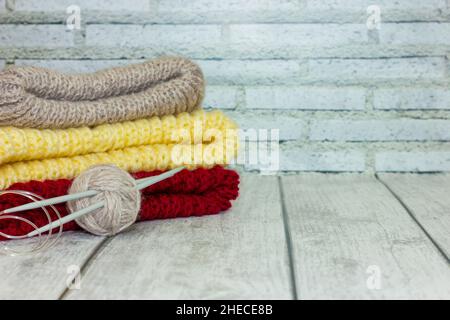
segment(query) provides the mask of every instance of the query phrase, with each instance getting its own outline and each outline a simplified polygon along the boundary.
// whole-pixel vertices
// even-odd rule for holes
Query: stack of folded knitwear
[[[176,57],[165,57],[138,64],[104,70],[90,74],[69,75],[42,68],[32,67],[12,67],[0,73],[0,190],[18,190],[29,191],[47,199],[67,194],[72,180],[89,167],[101,164],[113,164],[139,178],[156,175],[166,170],[182,166],[187,168],[171,178],[142,190],[142,201],[139,220],[145,220],[206,215],[219,213],[231,207],[231,203],[238,195],[239,176],[235,171],[224,168],[236,157],[237,149],[236,125],[220,111],[205,111],[201,109],[205,86],[202,72],[196,64],[184,58]],[[16,219],[0,220],[0,232],[12,235],[23,235],[30,231],[30,225]],[[26,198],[13,194],[5,194],[0,197],[0,211],[29,202]],[[39,227],[49,222],[39,208],[25,212],[27,218]],[[65,204],[55,206],[63,217],[69,213]],[[79,228],[74,221],[64,225],[64,230],[74,230]]]

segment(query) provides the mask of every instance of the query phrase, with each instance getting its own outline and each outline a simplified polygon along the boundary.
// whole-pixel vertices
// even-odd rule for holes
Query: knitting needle
[[[53,198],[29,203],[23,205],[8,209],[7,209],[2,212],[7,214],[12,213],[28,210],[30,210],[38,208],[56,204],[73,200],[81,199],[81,198],[93,196],[99,193],[98,191],[94,190],[87,190],[89,191],[82,192],[75,194],[67,195]]]
[[[35,202],[28,203],[23,205],[12,208],[7,209],[2,212],[7,214],[30,210],[42,207],[61,203],[69,201],[77,200],[82,198],[89,197],[99,194],[100,192],[96,190],[87,190],[87,191],[56,197]],[[155,177],[148,177],[141,179],[137,180],[138,185],[146,181],[151,182],[155,180]]]
[[[66,216],[58,220],[56,220],[50,223],[27,234],[27,237],[32,237],[58,227],[62,225],[78,218],[90,212],[101,208],[105,205],[105,201],[101,201],[99,202],[84,208],[72,214]]]
[[[18,212],[24,211],[61,203],[69,201],[77,200],[82,198],[94,196],[101,192],[94,190],[88,190],[83,192],[61,196],[49,199],[29,203],[2,211],[2,213],[8,214]],[[185,167],[179,167],[166,172],[159,175],[140,179],[136,180],[138,190],[141,190],[153,184],[155,184],[170,177],[183,170]]]
[[[156,176],[146,178],[138,180],[137,181],[138,183],[136,187],[139,191],[149,186],[169,178],[173,176],[179,172],[185,169],[186,168],[182,166],[168,171]]]
[[[64,224],[74,220],[84,215],[93,211],[102,208],[105,204],[104,200],[99,202],[91,205],[78,211],[64,217],[58,220],[56,220],[46,225],[27,234],[28,237],[32,237],[58,227]],[[183,170],[185,167],[180,167],[175,169],[171,170],[157,176],[149,177],[153,179],[145,178],[137,181],[142,181],[136,187],[139,191],[153,184],[155,184],[170,177]]]

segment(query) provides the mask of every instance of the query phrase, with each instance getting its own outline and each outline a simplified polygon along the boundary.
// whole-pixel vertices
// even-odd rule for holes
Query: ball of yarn
[[[139,213],[141,202],[141,196],[139,191],[136,187],[136,181],[131,175],[119,168],[113,165],[98,165],[90,168],[84,172],[74,180],[69,190],[69,193],[76,193],[88,190],[95,190],[100,192],[97,195],[68,202],[68,209],[73,213],[96,203],[103,201],[105,206],[92,212],[82,216],[75,220],[79,226],[91,233],[98,235],[113,235],[122,231],[136,221]]]

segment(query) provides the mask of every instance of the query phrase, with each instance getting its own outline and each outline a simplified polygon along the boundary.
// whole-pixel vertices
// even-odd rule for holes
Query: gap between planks
[[[95,257],[99,254],[112,239],[114,236],[110,237],[104,237],[94,248],[80,267],[79,273],[75,276],[83,277],[81,276],[86,272],[90,265],[94,260],[95,262]],[[59,294],[58,300],[64,300],[65,296],[69,293],[70,289],[67,285],[65,289],[60,295]]]
[[[421,299],[450,298],[450,270],[447,262],[417,224],[411,218],[396,198],[373,176],[353,174],[331,175],[327,174],[310,173],[282,177],[286,205],[292,238],[297,294],[300,299]],[[375,279],[368,272],[377,271],[381,285],[372,288],[367,281]]]
[[[385,173],[381,174],[376,174],[377,179],[383,184],[402,205],[411,217],[419,226],[447,261],[450,262],[450,199],[447,197],[450,192],[450,175],[446,174],[414,174],[392,173]]]
[[[287,212],[284,193],[283,187],[281,182],[281,178],[282,177],[278,176],[278,184],[280,193],[281,205],[282,209],[283,221],[285,233],[287,247],[289,262],[290,273],[292,290],[292,295],[294,300],[298,300],[298,289],[296,285],[295,264],[295,259],[292,248],[292,238],[290,228],[289,218]]]

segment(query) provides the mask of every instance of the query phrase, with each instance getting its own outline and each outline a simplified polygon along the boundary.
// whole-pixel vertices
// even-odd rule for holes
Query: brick
[[[135,63],[141,62],[144,60],[76,60],[34,60],[32,59],[28,60],[20,59],[15,60],[15,65],[24,65],[37,66],[51,69],[66,73],[90,73],[104,69],[113,67],[129,65]]]
[[[381,12],[381,19],[404,21],[406,20],[435,19],[440,16],[441,12],[446,9],[446,0],[430,0],[426,1],[418,0],[398,0],[394,1],[388,0],[379,0],[375,1],[367,0],[323,0],[319,1],[311,0],[307,0],[304,9],[311,15],[325,18],[330,15],[340,17],[344,15],[352,15],[358,12],[362,17],[367,17],[367,7],[371,5],[379,5]]]
[[[435,109],[450,109],[450,91],[445,88],[422,88],[419,87],[415,88],[394,88],[396,89],[388,88],[378,89],[374,91],[374,108],[387,110],[392,109],[410,110],[419,109],[426,109],[430,110]]]
[[[226,39],[228,43],[224,48],[225,52],[230,52],[229,55],[238,54],[254,59],[266,58],[267,56],[280,57],[290,57],[302,52],[307,48],[317,48],[321,50],[344,46],[355,45],[367,45],[369,41],[367,33],[367,27],[362,24],[237,24],[229,26]]]
[[[202,69],[209,84],[238,84],[242,85],[263,84],[295,83],[304,77],[306,73],[306,66],[299,61],[291,60],[267,60],[257,61],[235,60],[200,60],[198,62]]]
[[[238,125],[240,129],[254,129],[255,134],[258,129],[279,129],[279,137],[281,141],[296,140],[304,137],[306,128],[306,123],[302,120],[288,115],[274,114],[270,114],[266,113],[262,114],[249,113],[245,113],[229,111],[227,113]]]
[[[250,87],[246,88],[246,107],[250,109],[290,109],[313,110],[363,110],[365,107],[365,101],[366,91],[364,88],[350,87],[341,88],[325,87],[301,86],[261,86],[257,87]]]
[[[189,1],[179,0],[160,0],[158,6],[158,15],[171,20],[180,21],[196,21],[201,22],[201,18],[205,21],[210,22],[241,21],[281,21],[286,20],[286,16],[299,11],[300,7],[297,1],[289,0],[250,0],[244,1],[224,0],[220,1],[204,0],[193,0]]]
[[[425,10],[431,8],[442,9],[446,9],[446,0],[430,0],[426,1],[418,0],[398,0],[394,1],[390,0],[379,0],[375,1],[369,0],[323,0],[319,1],[313,0],[306,0],[306,5],[305,9],[310,10],[342,10],[346,11],[353,10],[365,10],[370,5],[374,4],[378,5],[385,10]]]
[[[306,45],[311,46],[330,46],[354,44],[366,44],[368,40],[367,33],[367,27],[360,24],[347,24],[343,25],[337,24],[241,24],[230,25],[229,33],[230,43],[239,43],[249,46],[267,47],[269,45],[279,47],[287,45],[301,47]]]
[[[68,47],[73,46],[74,42],[73,36],[74,36],[73,32],[66,29],[66,27],[62,25],[0,25],[0,47],[40,47],[45,48]]]
[[[221,41],[221,27],[216,25],[112,25],[88,25],[86,28],[86,43],[88,46],[101,47],[124,47],[133,48],[148,47],[153,49],[156,53],[163,54],[182,54],[188,56],[198,54],[205,54],[207,55],[216,53]]]
[[[450,152],[446,151],[442,152],[438,151],[420,152],[421,151],[413,152],[402,152],[390,151],[388,152],[381,152],[376,154],[376,159],[375,163],[376,171],[383,172],[427,172],[450,171]]]
[[[399,45],[428,45],[432,46],[443,45],[450,45],[450,23],[445,23],[386,23],[381,25],[379,32],[380,44]]]
[[[206,86],[206,92],[205,97],[202,105],[206,108],[232,109],[236,108],[238,104],[239,94],[239,87],[217,86]]]
[[[296,147],[292,148],[287,148],[282,144],[278,146],[264,142],[250,142],[245,144],[241,143],[238,164],[244,165],[246,170],[258,170],[264,173],[276,173],[280,171],[307,171],[330,172],[363,172],[365,169],[365,156],[363,152],[350,150],[338,151],[318,151],[305,149]]]
[[[346,171],[355,172],[361,172],[365,170],[365,156],[363,152],[357,151],[328,151],[324,152],[307,150],[294,148],[284,149],[283,147],[280,157],[280,169],[283,171],[312,171],[335,172],[342,172]]]
[[[253,12],[289,10],[294,10],[299,9],[298,2],[291,0],[248,0],[244,2],[243,1],[227,0],[218,1],[212,0],[192,0],[188,1],[182,0],[159,0],[158,11],[169,11],[173,12],[177,11],[187,13],[196,13],[200,12],[209,13],[219,12],[223,14],[227,13],[238,14],[241,12]]]
[[[123,11],[140,11],[149,10],[149,0],[129,0],[125,1],[107,0],[76,0],[78,1],[70,0],[15,0],[15,11],[34,11],[45,12],[66,11],[67,7],[74,5],[78,5],[83,10],[91,10],[114,11],[122,12]]]
[[[445,58],[431,57],[433,58],[405,58],[373,59],[315,59],[309,60],[308,65],[309,71],[308,78],[317,82],[322,82],[331,81],[335,83],[349,82],[353,83],[368,82],[382,82],[392,80],[408,80],[412,82],[425,79],[445,79],[446,75],[447,63]]]
[[[450,140],[450,120],[427,120],[405,119],[385,120],[317,120],[311,123],[310,134],[310,139],[317,141],[423,141],[427,140],[440,141],[446,141]]]

